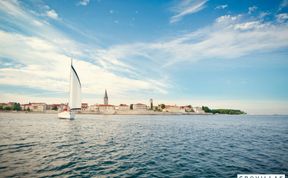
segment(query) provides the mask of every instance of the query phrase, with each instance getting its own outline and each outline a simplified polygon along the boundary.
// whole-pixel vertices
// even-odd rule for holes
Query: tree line
[[[246,113],[240,110],[232,109],[210,109],[210,108],[206,106],[202,106],[202,110],[207,113],[218,114],[224,114],[235,115],[246,114]]]
[[[11,110],[17,111],[21,111],[21,108],[20,103],[15,103],[11,106],[0,106],[0,110],[10,111]]]

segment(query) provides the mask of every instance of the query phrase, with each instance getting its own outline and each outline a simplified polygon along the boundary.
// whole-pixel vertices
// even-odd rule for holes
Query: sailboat
[[[70,76],[70,95],[68,109],[59,113],[58,114],[58,118],[63,119],[75,119],[75,113],[79,110],[81,110],[81,83],[77,73],[74,67],[73,66],[72,60],[71,58]]]

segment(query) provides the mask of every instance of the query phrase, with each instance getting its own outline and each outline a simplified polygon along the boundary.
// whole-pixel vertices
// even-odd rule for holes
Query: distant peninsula
[[[151,105],[150,107],[144,104],[139,103],[135,104],[125,105],[127,104],[121,104],[118,106],[107,104],[95,104],[90,106],[86,103],[82,103],[81,108],[78,112],[80,114],[117,115],[202,115],[223,114],[234,115],[247,114],[241,110],[231,109],[211,109],[207,106],[197,107],[193,107],[190,105],[181,106],[160,104],[156,106]],[[14,102],[10,102],[8,103],[0,103],[0,112],[4,112],[39,113],[46,113],[51,114],[60,112],[69,106],[66,104],[54,104],[38,103],[34,103],[22,104]]]
[[[202,110],[206,113],[217,114],[224,114],[235,115],[248,114],[244,112],[244,111],[232,109],[210,109],[210,108],[206,106],[202,106]]]
[[[103,104],[94,104],[90,105],[87,103],[80,103],[78,113],[87,114],[93,114],[116,115],[202,115],[221,114],[238,115],[243,114],[247,114],[241,110],[229,109],[210,109],[209,107],[205,106],[200,107],[200,106],[185,105],[179,106],[175,104],[173,105],[162,104],[154,105],[152,97],[149,101],[149,105],[141,103],[131,104],[125,104],[115,105],[109,104],[108,92],[105,89]],[[7,103],[0,103],[0,111],[8,112],[11,111],[16,112],[20,111],[28,113],[33,112],[38,113],[36,112],[47,113],[57,113],[61,112],[70,108],[68,103],[54,104],[47,104],[43,102],[22,104],[15,102],[9,102]]]

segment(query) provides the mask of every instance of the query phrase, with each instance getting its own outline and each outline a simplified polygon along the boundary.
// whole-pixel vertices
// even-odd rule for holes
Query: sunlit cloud
[[[79,3],[79,5],[86,6],[89,4],[90,0],[80,0]]]
[[[121,58],[121,53],[127,53],[122,49],[118,50],[118,48],[108,49],[104,49],[88,46],[75,41],[66,36],[37,16],[25,11],[17,1],[13,2],[4,1],[4,4],[17,13],[10,14],[11,11],[7,12],[4,8],[0,10],[6,13],[7,21],[13,14],[13,19],[16,27],[23,28],[32,29],[33,36],[23,34],[15,32],[0,31],[0,57],[9,59],[11,63],[19,63],[18,68],[10,65],[0,69],[1,73],[0,78],[0,84],[5,85],[33,88],[54,92],[67,91],[68,87],[68,82],[70,58],[73,56],[75,57],[74,65],[78,72],[83,84],[83,94],[102,94],[104,88],[109,88],[114,90],[110,92],[120,97],[128,94],[126,93],[140,91],[150,93],[167,93],[167,89],[168,81],[157,81],[147,78],[138,71],[144,69],[137,69],[119,60],[119,55]],[[35,24],[36,21],[42,24]]]
[[[229,6],[226,4],[222,4],[224,5],[219,5],[214,8],[216,9],[225,9]]]
[[[259,8],[256,6],[252,6],[248,8],[248,14],[251,14],[257,10]]]
[[[167,67],[173,64],[184,62],[184,61],[193,62],[205,59],[214,58],[231,59],[255,53],[258,51],[265,51],[267,52],[283,48],[288,46],[288,28],[286,25],[276,24],[272,24],[268,22],[263,22],[261,19],[257,20],[251,20],[247,19],[242,15],[230,16],[232,15],[225,15],[217,18],[213,25],[176,37],[174,39],[163,41],[159,41],[155,43],[140,43],[128,46],[124,46],[128,52],[124,55],[143,55],[147,60],[152,59],[162,64],[162,67]],[[119,56],[120,59],[125,56]],[[117,47],[120,51],[121,47]]]
[[[170,18],[170,23],[175,23],[179,21],[184,17],[191,14],[196,13],[204,9],[205,5],[208,0],[184,0],[175,6],[170,9],[174,12],[175,12],[175,15]]]
[[[281,10],[284,8],[288,7],[288,0],[282,0],[281,4],[280,5],[278,10],[280,11]]]
[[[282,14],[278,14],[276,15],[277,21],[277,22],[282,23],[287,21],[288,19],[288,13],[280,13]]]
[[[55,10],[51,9],[52,10],[47,11],[47,13],[46,13],[48,17],[52,18],[53,19],[58,19],[58,15]]]

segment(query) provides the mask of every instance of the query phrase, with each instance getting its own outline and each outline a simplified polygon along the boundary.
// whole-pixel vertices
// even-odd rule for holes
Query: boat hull
[[[75,113],[73,112],[68,111],[65,111],[58,113],[58,118],[61,119],[68,119],[72,120],[75,119]]]

